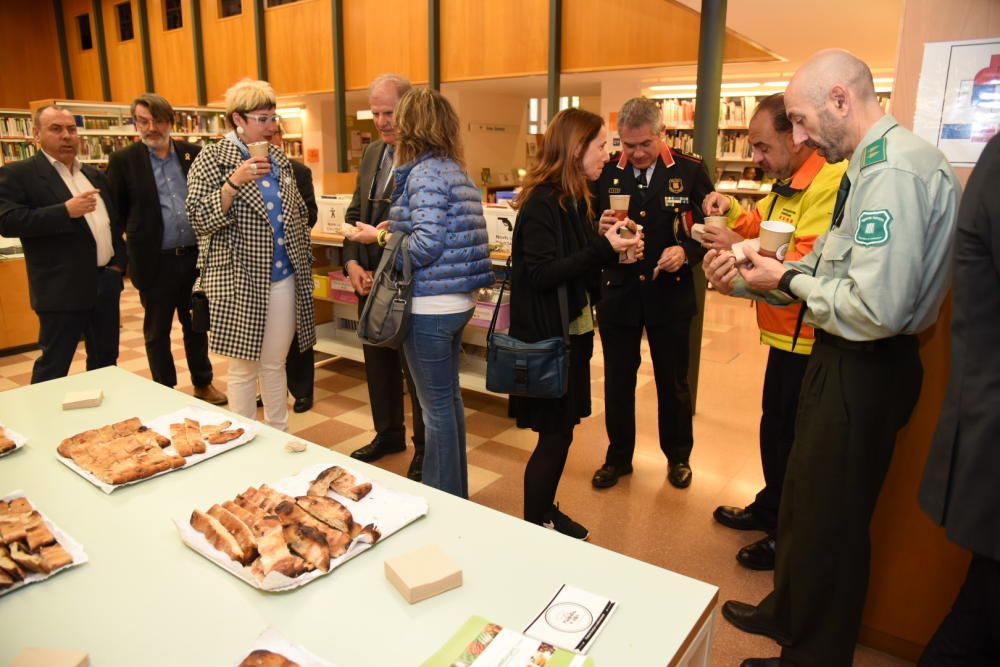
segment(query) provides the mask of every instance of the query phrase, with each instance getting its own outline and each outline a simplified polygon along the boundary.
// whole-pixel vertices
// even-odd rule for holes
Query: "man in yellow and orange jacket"
[[[796,145],[792,138],[792,126],[785,113],[783,95],[775,93],[761,101],[750,120],[748,138],[753,148],[754,163],[777,180],[770,193],[751,210],[745,212],[736,199],[715,191],[706,197],[703,206],[706,215],[726,215],[729,229],[706,227],[703,237],[704,247],[723,250],[744,239],[758,237],[762,220],[777,220],[790,223],[795,229],[784,260],[796,260],[810,253],[815,240],[829,228],[839,185],[848,163],[829,164],[811,145]],[[787,462],[793,440],[799,392],[814,339],[813,329],[799,324],[801,305],[782,307],[756,302],[761,342],[771,347],[765,372],[760,429],[760,447],[765,486],[747,507],[719,506],[714,513],[715,519],[724,525],[739,530],[764,530],[768,535],[738,551],[737,560],[750,569],[769,570],[774,568],[776,522]]]

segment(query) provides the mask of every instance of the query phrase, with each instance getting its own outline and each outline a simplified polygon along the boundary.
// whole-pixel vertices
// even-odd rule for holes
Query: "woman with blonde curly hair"
[[[297,335],[301,351],[315,345],[311,268],[312,261],[307,208],[297,187],[290,163],[281,150],[269,143],[278,126],[275,92],[267,82],[243,79],[226,92],[226,121],[231,131],[220,141],[203,148],[188,172],[187,214],[198,237],[200,275],[196,287],[207,295],[210,313],[210,347],[214,353],[230,357],[228,385],[230,408],[251,420],[256,415],[256,385],[259,377],[266,424],[285,431],[288,417],[285,361],[293,336]]]
[[[462,165],[459,122],[453,107],[440,93],[427,89],[412,89],[401,98],[394,113],[397,129],[396,184],[388,229],[379,229],[359,222],[353,241],[384,243],[394,233],[408,234],[414,284],[410,330],[404,344],[405,355],[422,408],[425,427],[425,451],[422,482],[466,499],[468,495],[465,418],[459,378],[461,332],[472,316],[477,290],[494,282],[480,195]]]

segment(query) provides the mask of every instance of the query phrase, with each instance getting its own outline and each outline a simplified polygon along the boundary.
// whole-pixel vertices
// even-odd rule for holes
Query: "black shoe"
[[[422,482],[422,471],[424,454],[423,451],[416,451],[409,466],[408,471],[406,476],[411,480],[418,482]]]
[[[724,603],[722,607],[722,614],[724,618],[737,628],[748,633],[766,636],[781,643],[777,633],[761,617],[756,606],[733,600]]]
[[[293,411],[296,413],[301,413],[309,410],[313,405],[313,397],[311,396],[304,397],[295,399],[293,406]]]
[[[556,504],[545,518],[541,525],[546,528],[554,530],[562,534],[576,539],[585,540],[589,539],[589,532],[585,527],[571,519],[559,510],[558,504]]]
[[[616,484],[620,476],[628,475],[633,472],[633,467],[629,464],[623,466],[622,465],[606,464],[596,471],[592,479],[592,485],[596,488],[610,488]]]
[[[749,569],[760,571],[774,570],[775,566],[775,553],[776,545],[774,537],[766,536],[760,540],[744,547],[740,549],[737,555],[737,559],[740,564]]]
[[[783,663],[780,657],[774,657],[772,658],[749,658],[742,661],[739,667],[781,667]]]
[[[734,506],[718,506],[713,514],[714,519],[726,527],[741,531],[754,530],[768,531],[775,527],[769,525],[750,509],[736,507]]]
[[[257,394],[256,399],[256,406],[259,407],[263,407],[263,402],[261,394]]]
[[[385,445],[376,437],[371,443],[358,449],[351,453],[351,457],[366,462],[374,462],[386,455],[405,451],[406,447],[402,442],[393,446]]]
[[[690,486],[693,474],[691,469],[689,463],[685,462],[675,463],[668,464],[668,481],[675,487],[681,489],[686,488]]]

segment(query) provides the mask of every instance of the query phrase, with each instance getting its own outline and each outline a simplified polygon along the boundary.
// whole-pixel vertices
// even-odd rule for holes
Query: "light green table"
[[[265,426],[253,442],[189,468],[106,494],[55,460],[59,440],[84,429],[134,416],[147,419],[201,402],[120,369],[109,368],[0,393],[0,422],[30,438],[26,447],[0,460],[0,496],[19,487],[42,512],[85,547],[91,562],[0,598],[0,664],[5,664],[25,646],[88,650],[94,666],[228,666],[244,654],[267,626],[340,667],[414,666],[432,654],[473,614],[522,630],[561,584],[568,583],[618,600],[620,605],[590,652],[599,667],[707,664],[717,591],[714,586],[542,529],[474,503],[461,500],[315,445],[299,455],[282,448],[289,436]],[[270,594],[255,590],[183,545],[171,520],[235,495],[247,487],[288,477],[307,465],[325,462],[348,465],[394,489],[426,497],[430,513],[323,578],[289,593]],[[437,544],[464,568],[464,586],[412,606],[406,603],[384,576],[383,560],[430,543]],[[63,412],[60,403],[65,392],[100,387],[106,396],[101,407]]]

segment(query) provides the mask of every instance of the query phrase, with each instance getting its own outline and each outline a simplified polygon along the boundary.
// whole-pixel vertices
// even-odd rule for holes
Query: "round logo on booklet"
[[[585,607],[579,604],[570,602],[565,602],[551,606],[545,613],[545,620],[553,628],[562,632],[573,633],[578,633],[590,627],[594,620],[592,613]]]

